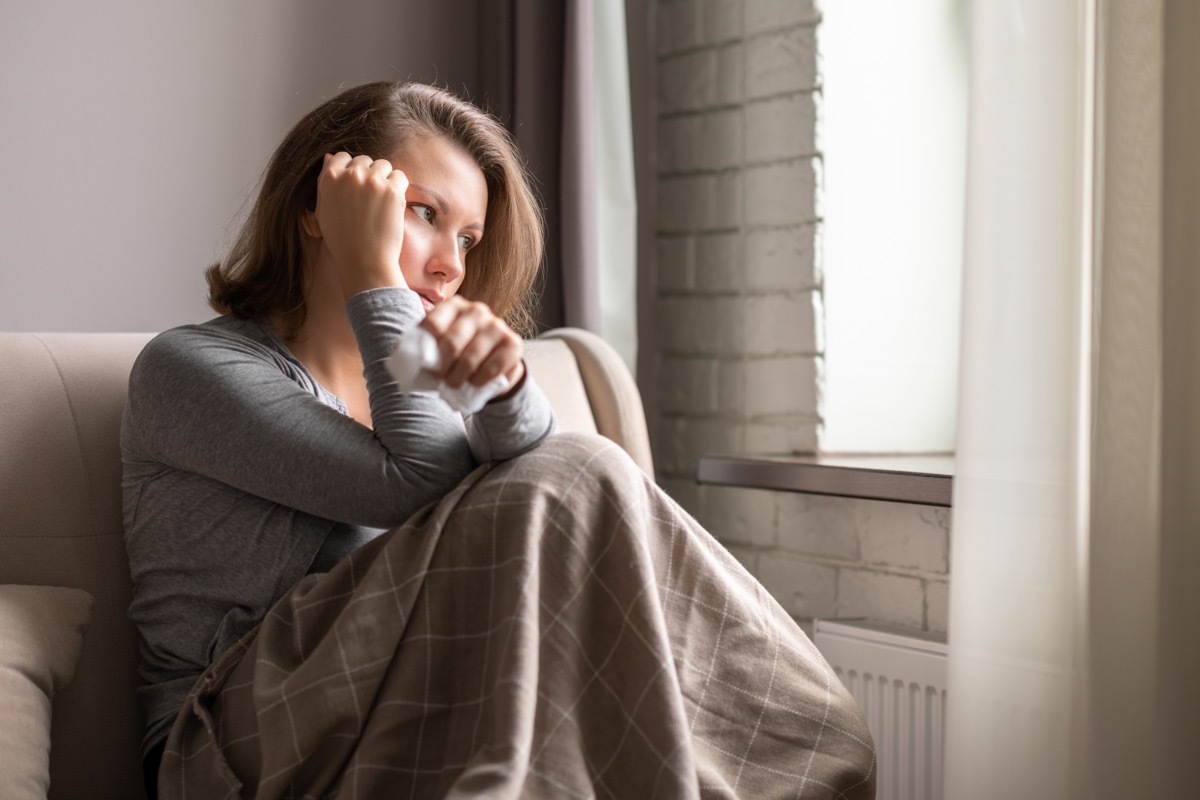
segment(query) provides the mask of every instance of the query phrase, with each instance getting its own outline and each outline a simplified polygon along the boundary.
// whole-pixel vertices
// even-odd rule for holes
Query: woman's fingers
[[[317,202],[312,225],[306,225],[306,229],[322,238],[333,259],[347,297],[362,290],[387,285],[405,285],[399,267],[408,181],[403,171],[395,170],[387,159],[373,159],[362,155],[351,157],[349,153],[339,152],[325,157],[318,183]]]
[[[475,386],[484,385],[499,375],[508,373],[520,360],[520,341],[510,332],[494,326],[478,330],[476,334],[460,352],[455,360],[447,365],[444,380],[451,386],[456,387],[468,382]]]
[[[324,157],[324,164],[323,173],[328,171],[330,172],[339,170],[344,171],[352,159],[348,152],[342,151],[334,154],[326,153]]]
[[[392,168],[390,163],[385,159],[374,159],[365,155],[351,156],[346,150],[333,154],[325,154],[324,168],[332,176],[336,176],[342,173],[355,172],[365,175],[373,169],[377,169],[383,172],[385,176]]]
[[[474,385],[482,385],[503,373],[514,383],[522,374],[523,341],[503,320],[495,315],[485,304],[452,297],[437,306],[428,313],[421,325],[435,335],[442,360],[441,378],[452,387],[458,387],[468,382]]]

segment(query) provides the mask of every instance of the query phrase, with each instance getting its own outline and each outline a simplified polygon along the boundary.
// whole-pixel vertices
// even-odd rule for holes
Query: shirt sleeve
[[[480,411],[468,416],[465,423],[469,446],[474,462],[479,464],[510,459],[533,448],[556,430],[555,416],[549,401],[527,369],[520,386],[506,398],[487,403]],[[370,312],[397,302],[391,290],[377,289],[356,295],[347,306],[352,325],[358,335],[370,394],[373,421],[379,430],[386,431],[392,426],[380,424],[380,415],[395,411],[388,399],[395,395],[395,384],[386,367],[387,360],[395,350],[396,342],[404,331],[419,321],[422,313],[418,305],[413,310],[415,315],[382,336],[371,335],[374,331],[362,323],[361,319],[376,316]],[[404,289],[404,295],[416,297]]]
[[[556,419],[550,402],[527,368],[521,384],[511,395],[488,403],[480,410],[465,420],[471,452],[479,463],[507,460],[534,448],[557,430]]]
[[[201,326],[176,329],[156,337],[140,355],[131,373],[128,416],[142,456],[170,467],[195,472],[292,509],[345,523],[381,528],[397,525],[422,506],[443,496],[475,467],[463,420],[436,396],[421,393],[401,394],[384,366],[398,336],[422,317],[418,298],[407,289],[385,288],[361,293],[347,301],[347,313],[359,345],[369,392],[373,430],[340,413],[297,385],[268,348],[245,337]]]

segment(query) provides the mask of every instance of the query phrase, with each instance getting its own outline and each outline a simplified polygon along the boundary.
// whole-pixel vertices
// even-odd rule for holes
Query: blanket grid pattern
[[[560,435],[513,461],[480,467],[448,496],[362,548],[325,575],[307,577],[289,591],[257,629],[219,658],[201,679],[171,729],[160,773],[161,798],[696,798],[873,798],[875,753],[857,706],[803,632],[728,552],[650,481],[618,447],[596,436]]]

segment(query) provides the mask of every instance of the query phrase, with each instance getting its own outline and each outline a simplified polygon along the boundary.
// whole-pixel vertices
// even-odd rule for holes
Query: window
[[[968,48],[967,0],[860,0],[825,4],[818,40],[823,93],[818,132],[824,167],[820,214],[823,220],[824,326],[825,332],[821,450],[827,452],[940,452],[954,449],[966,136]]]

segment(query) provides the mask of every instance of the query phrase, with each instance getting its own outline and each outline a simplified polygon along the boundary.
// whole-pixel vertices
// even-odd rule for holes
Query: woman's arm
[[[503,397],[490,402],[477,412],[466,418],[466,428],[472,453],[477,462],[502,461],[517,456],[535,447],[558,430],[556,419],[549,400],[527,370],[516,389]]]
[[[420,304],[408,289],[384,288],[357,295],[347,302],[347,312],[359,340],[370,390],[374,431],[362,426],[299,387],[278,354],[246,338],[206,326],[175,329],[150,342],[131,373],[128,419],[141,456],[171,467],[201,474],[290,508],[350,524],[383,527],[399,524],[421,506],[444,495],[475,466],[461,418],[433,395],[397,393],[382,362],[400,332],[420,319]]]

